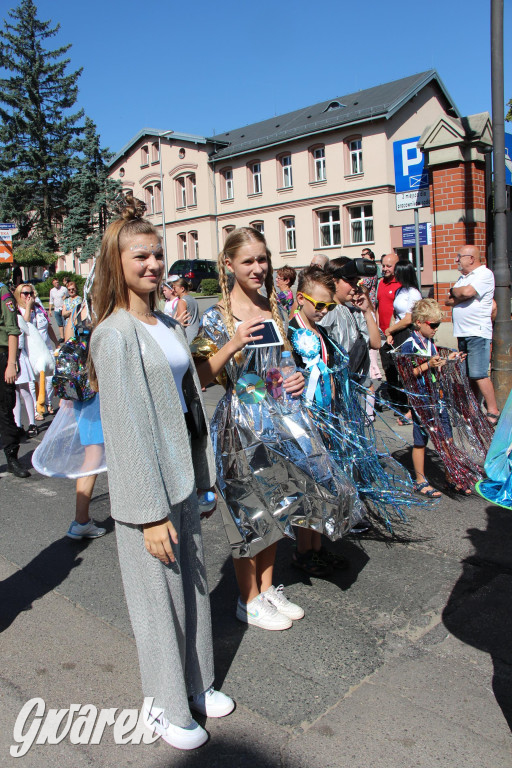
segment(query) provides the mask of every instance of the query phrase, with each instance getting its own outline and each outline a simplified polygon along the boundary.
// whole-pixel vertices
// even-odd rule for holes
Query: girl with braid
[[[294,538],[292,525],[315,525],[317,530],[333,533],[338,539],[350,524],[347,513],[340,522],[341,498],[349,498],[339,479],[340,474],[330,461],[318,432],[304,409],[293,401],[303,393],[305,376],[300,372],[292,373],[284,382],[279,370],[283,350],[292,351],[287,338],[287,320],[285,312],[279,309],[273,279],[270,253],[262,234],[251,227],[231,231],[218,258],[219,281],[222,289],[222,301],[203,314],[200,337],[191,345],[202,387],[221,376],[227,392],[217,406],[211,425],[211,432],[216,458],[218,486],[224,501],[220,508],[231,549],[240,593],[235,614],[240,621],[269,630],[287,629],[305,614],[303,609],[286,598],[282,586],[273,586],[273,572],[277,541],[286,535]],[[253,346],[261,339],[262,321],[275,320],[281,336],[281,345]],[[234,278],[233,290],[228,289],[228,274]],[[264,285],[267,292],[267,299],[259,292]],[[265,380],[274,395],[267,394]]]
[[[250,505],[260,506],[246,494],[258,493],[249,477],[256,468],[257,456],[251,456],[252,449],[239,444],[239,437],[232,428],[238,420],[236,412],[237,398],[232,398],[232,389],[247,368],[244,364],[251,358],[249,370],[254,371],[264,380],[269,369],[279,367],[282,346],[259,348],[243,353],[247,342],[260,340],[258,333],[263,327],[263,319],[274,319],[289,350],[282,314],[279,310],[273,280],[270,253],[262,234],[253,228],[240,228],[231,232],[218,259],[219,282],[222,290],[222,301],[205,312],[202,319],[202,340],[208,343],[209,351],[202,350],[204,358],[213,352],[209,359],[198,362],[196,349],[194,354],[201,384],[205,386],[225,370],[230,386],[218,406],[212,422],[212,437],[216,452],[218,477],[221,485],[224,478],[235,473],[239,487],[238,499],[228,498],[233,516],[225,515],[226,531],[232,547],[235,571],[240,591],[236,614],[239,620],[270,630],[283,630],[292,626],[292,619],[302,618],[304,611],[285,597],[281,587],[277,589],[272,583],[277,542],[283,535],[282,525],[262,514],[260,520],[247,521],[245,536],[236,526],[236,521]],[[286,393],[299,397],[303,391],[304,376],[297,372],[283,383]],[[232,292],[228,291],[228,272],[235,278]],[[223,455],[229,457],[227,463],[235,462],[232,467],[223,466]],[[264,285],[267,291],[268,299],[259,292]],[[249,444],[254,436],[248,435]]]

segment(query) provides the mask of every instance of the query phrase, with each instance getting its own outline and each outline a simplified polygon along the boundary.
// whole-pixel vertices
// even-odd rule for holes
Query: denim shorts
[[[467,337],[458,337],[458,350],[467,354],[466,363],[468,375],[470,379],[479,379],[488,378],[489,374],[491,339],[473,336]]]
[[[428,432],[421,424],[418,417],[413,410],[413,443],[415,447],[425,447],[428,442]],[[440,419],[443,429],[445,438],[448,439],[452,438],[453,434],[450,421],[446,407],[447,406],[443,406],[440,412]],[[432,424],[434,427],[434,423],[432,420]]]
[[[59,310],[55,309],[54,312],[55,319],[56,323],[59,328],[63,328],[65,324],[64,319],[62,315],[62,310]]]

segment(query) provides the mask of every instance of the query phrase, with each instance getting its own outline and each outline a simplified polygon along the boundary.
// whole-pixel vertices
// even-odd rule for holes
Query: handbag
[[[26,334],[26,343],[29,360],[32,368],[36,374],[45,373],[47,376],[53,374],[55,367],[55,362],[54,357],[44,341],[39,331],[33,323],[27,321],[19,315],[18,320],[19,328]]]

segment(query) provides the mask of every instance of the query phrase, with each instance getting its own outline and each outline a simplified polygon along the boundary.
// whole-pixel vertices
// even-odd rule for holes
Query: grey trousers
[[[214,674],[210,607],[203,553],[197,497],[195,491],[187,500],[171,507],[169,517],[178,534],[178,545],[172,544],[177,561],[166,566],[148,553],[144,545],[142,527],[116,522],[117,545],[126,600],[137,646],[144,697],[154,697],[154,707],[164,708],[166,718],[175,725],[185,727],[192,720],[187,697],[203,692],[213,684]]]

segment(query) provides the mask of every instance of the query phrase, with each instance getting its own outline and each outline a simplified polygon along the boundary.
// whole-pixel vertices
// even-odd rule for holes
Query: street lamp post
[[[495,295],[497,310],[493,336],[493,349],[491,367],[493,384],[499,408],[503,407],[512,387],[512,326],[511,313],[510,270],[507,257],[507,237],[505,163],[504,99],[503,50],[503,0],[491,0],[491,62],[492,96],[494,186],[494,262],[493,268],[496,286]]]
[[[162,218],[162,225],[163,235],[162,235],[164,255],[165,273],[165,277],[167,280],[168,270],[168,260],[167,251],[166,230],[165,206],[164,187],[163,165],[162,156],[162,143],[161,141],[162,137],[167,137],[175,132],[171,131],[168,131],[163,133],[159,134],[159,158],[160,174],[161,196]]]

